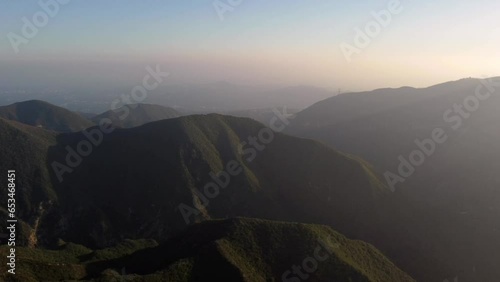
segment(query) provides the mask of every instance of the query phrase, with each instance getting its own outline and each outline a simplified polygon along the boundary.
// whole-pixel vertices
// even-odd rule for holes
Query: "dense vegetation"
[[[320,142],[276,133],[270,142],[259,142],[259,146],[250,145],[252,138],[262,135],[263,125],[252,120],[212,114],[167,119],[128,129],[116,129],[111,133],[102,135],[102,141],[93,147],[90,155],[82,157],[80,163],[62,175],[64,180],[60,183],[51,166],[55,161],[67,166],[68,150],[77,148],[89,136],[81,132],[60,134],[10,121],[0,120],[0,152],[8,161],[0,162],[1,170],[16,169],[20,172],[19,185],[23,190],[18,214],[22,228],[19,232],[20,243],[26,246],[58,249],[62,241],[84,245],[89,248],[98,249],[115,246],[125,239],[140,240],[147,238],[165,244],[191,224],[222,218],[247,217],[328,225],[349,237],[371,243],[407,273],[421,281],[440,281],[458,274],[468,280],[494,281],[497,269],[491,265],[497,258],[495,218],[491,217],[481,225],[472,217],[465,217],[444,206],[437,206],[417,198],[401,189],[392,194],[381,177],[369,163],[357,157],[339,152]],[[216,194],[208,196],[205,187],[210,182],[220,186]],[[232,164],[237,172],[225,182],[224,172],[228,173],[228,164]],[[178,267],[192,267],[189,261],[180,261]],[[87,131],[95,132],[100,128],[94,127]],[[0,210],[0,216],[5,217],[5,210]],[[212,184],[207,191],[215,191]]]
[[[283,281],[282,277],[298,279],[298,274],[293,274],[293,266],[300,266],[302,275],[307,275],[307,281],[400,282],[415,281],[395,266],[372,246],[360,241],[350,240],[326,226],[279,222],[242,218],[225,220],[209,221],[192,226],[177,236],[160,245],[151,240],[124,241],[116,246],[100,250],[92,250],[80,245],[70,243],[60,242],[57,250],[50,250],[19,248],[19,274],[16,281],[50,281],[83,279],[101,281],[173,281]],[[315,259],[315,253],[320,260]],[[1,253],[5,248],[0,248]]]

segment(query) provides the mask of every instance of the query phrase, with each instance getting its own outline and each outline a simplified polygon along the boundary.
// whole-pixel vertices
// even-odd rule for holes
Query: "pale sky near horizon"
[[[37,86],[54,87],[90,83],[123,83],[140,80],[145,66],[159,64],[171,74],[170,83],[201,83],[220,81],[244,84],[308,85],[355,90],[368,90],[374,88],[408,86],[421,87],[466,77],[500,76],[500,32],[499,1],[490,0],[468,1],[464,0],[424,1],[400,0],[402,9],[378,35],[349,62],[343,56],[340,46],[343,42],[354,45],[355,28],[363,29],[373,18],[371,12],[387,9],[389,1],[372,0],[352,1],[291,0],[287,1],[245,0],[219,18],[212,0],[186,1],[163,1],[73,0],[61,7],[57,14],[27,43],[19,46],[20,53],[15,53],[8,37],[10,31],[22,36],[23,16],[31,20],[34,14],[42,10],[37,1],[14,1],[0,0],[0,87],[22,87],[27,81]]]

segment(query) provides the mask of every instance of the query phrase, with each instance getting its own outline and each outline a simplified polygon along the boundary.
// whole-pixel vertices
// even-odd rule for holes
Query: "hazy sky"
[[[354,90],[402,86],[427,86],[435,83],[467,77],[500,76],[500,1],[431,0],[400,0],[400,13],[392,15],[391,21],[372,38],[370,45],[359,49],[350,62],[345,59],[340,47],[343,42],[354,46],[355,28],[363,29],[373,18],[372,12],[387,9],[390,1],[363,0],[358,1],[292,0],[283,1],[257,0],[243,0],[220,18],[211,0],[184,1],[146,0],[137,1],[97,0],[73,0],[66,4],[25,44],[20,45],[18,55],[14,52],[8,34],[12,32],[22,36],[23,16],[32,21],[33,15],[42,10],[37,1],[20,1],[0,0],[0,86],[22,86],[27,83],[54,87],[90,83],[120,83],[140,81],[146,65],[161,64],[163,69],[171,73],[170,82],[202,83],[221,80],[237,83],[294,85],[305,84]],[[227,5],[231,0],[220,0]]]

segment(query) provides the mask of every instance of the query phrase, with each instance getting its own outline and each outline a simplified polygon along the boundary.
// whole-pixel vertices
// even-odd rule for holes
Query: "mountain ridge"
[[[231,218],[203,222],[191,226],[166,242],[159,244],[152,240],[126,240],[110,248],[95,250],[71,243],[61,242],[57,250],[19,249],[20,266],[23,270],[16,278],[23,281],[37,281],[41,279],[66,280],[94,279],[105,281],[117,279],[164,281],[265,281],[272,280],[294,281],[299,278],[307,277],[309,281],[329,281],[333,280],[367,282],[386,282],[415,281],[391,262],[374,247],[361,241],[349,239],[327,226],[276,221],[248,218]]]
[[[136,127],[150,122],[172,118],[179,117],[181,114],[174,109],[158,105],[150,104],[129,104],[115,110],[107,111],[92,118],[92,121],[97,124],[103,119],[110,120],[113,126],[125,128]]]
[[[0,117],[5,119],[17,121],[26,124],[60,132],[73,132],[82,130],[87,128],[93,126],[93,123],[82,116],[78,114],[65,109],[40,100],[31,100],[23,102],[16,103],[6,106],[0,106]]]

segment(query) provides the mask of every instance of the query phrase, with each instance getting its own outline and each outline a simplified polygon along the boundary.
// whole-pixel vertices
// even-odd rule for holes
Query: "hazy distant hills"
[[[496,150],[487,155],[471,145],[475,140],[484,148],[495,150],[495,129],[497,124],[494,100],[490,100],[473,114],[485,110],[488,114],[467,120],[479,124],[474,127],[465,127],[462,140],[451,134],[452,148],[444,151],[454,160],[447,169],[463,168],[471,171],[461,171],[462,184],[475,181],[480,192],[472,197],[463,197],[438,181],[461,184],[452,177],[427,173],[431,168],[439,171],[440,167],[433,165],[416,173],[418,181],[405,183],[392,194],[383,177],[383,165],[392,161],[384,156],[400,147],[406,134],[426,133],[433,123],[431,114],[448,102],[454,101],[457,89],[474,85],[473,80],[463,80],[442,97],[450,83],[430,88],[430,92],[417,99],[411,93],[424,90],[405,88],[412,100],[392,101],[399,90],[388,90],[392,107],[382,104],[371,109],[367,103],[362,110],[370,114],[351,117],[337,124],[332,117],[331,123],[340,133],[320,129],[329,111],[318,111],[318,126],[304,118],[305,111],[290,121],[291,131],[302,134],[325,133],[317,138],[353,154],[353,148],[359,148],[359,154],[376,164],[375,169],[361,158],[339,152],[320,142],[266,131],[264,125],[250,119],[213,114],[188,116],[157,121],[132,128],[118,128],[110,133],[99,133],[99,127],[95,126],[83,132],[57,133],[11,121],[0,119],[0,154],[10,161],[0,162],[0,169],[5,171],[14,167],[19,169],[18,181],[22,188],[18,214],[22,228],[19,232],[19,240],[25,245],[51,247],[57,246],[59,239],[92,247],[112,246],[126,239],[155,239],[163,244],[192,224],[222,218],[246,217],[327,225],[351,238],[359,239],[373,244],[401,268],[419,281],[439,281],[459,275],[466,281],[494,281],[500,274],[494,263],[500,260],[498,239],[500,235],[495,206],[494,172],[496,164]],[[250,274],[255,257],[239,259],[236,267]],[[67,167],[60,182],[52,167],[55,162]],[[375,143],[377,147],[353,147],[359,144],[371,144],[384,138],[388,143]],[[359,103],[349,102],[346,94],[336,97],[346,99],[345,106],[355,107]],[[408,128],[405,115],[419,119]],[[242,240],[244,235],[222,235],[235,240]],[[195,260],[207,258],[203,255],[190,254]],[[179,267],[190,267],[194,265],[184,260]],[[4,220],[6,209],[0,209],[0,220]],[[392,135],[385,135],[389,128],[395,128]],[[436,150],[434,161],[443,153]],[[451,190],[448,198],[438,197]],[[486,157],[490,158],[486,164],[479,161]],[[221,249],[207,249],[215,254]],[[229,255],[221,263],[226,266]],[[364,93],[355,99],[364,100]],[[204,270],[196,267],[193,273]],[[378,153],[381,159],[372,159]]]
[[[194,112],[215,112],[244,111],[250,109],[262,109],[287,106],[286,107],[292,109],[303,109],[319,101],[337,94],[337,91],[311,86],[274,87],[266,86],[252,86],[238,85],[224,82],[195,85],[167,85],[161,88],[158,93],[150,96],[148,103],[173,106],[176,109],[183,109]]]
[[[75,112],[82,116],[90,120],[98,115],[99,114],[84,112]]]
[[[145,104],[132,104],[124,106],[115,110],[111,110],[98,115],[78,113],[70,111],[64,108],[53,105],[43,101],[31,100],[0,107],[0,117],[9,120],[15,121],[29,125],[59,132],[76,132],[99,124],[104,118],[107,122],[111,121],[112,126],[126,128],[139,126],[150,122],[177,117],[181,115],[175,110],[164,106]]]
[[[127,128],[139,126],[150,122],[177,117],[181,116],[176,110],[167,107],[149,104],[132,104],[121,107],[115,110],[111,110],[91,118],[97,124],[104,119],[110,119],[113,125],[117,127]]]
[[[342,281],[393,282],[416,281],[399,269],[374,247],[361,241],[350,240],[326,226],[278,222],[245,218],[211,221],[194,225],[175,237],[160,245],[151,240],[125,241],[114,247],[96,251],[74,244],[64,244],[56,251],[31,250],[26,248],[20,249],[18,254],[22,273],[17,277],[22,281],[94,279],[109,281],[122,279],[126,280],[167,281],[175,282],[188,281],[268,281],[293,281],[306,276],[308,281]]]
[[[111,246],[125,239],[153,238],[161,241],[183,230],[190,224],[212,219],[242,216],[298,222],[326,224],[349,236],[373,243],[404,269],[416,277],[429,278],[444,277],[454,269],[441,262],[453,246],[439,246],[440,242],[458,230],[453,224],[444,232],[440,228],[448,217],[426,206],[412,207],[412,203],[392,193],[367,163],[357,158],[340,153],[318,142],[279,134],[260,151],[250,144],[252,138],[260,135],[264,126],[252,120],[212,114],[168,119],[129,129],[117,129],[104,137],[88,156],[79,158],[75,153],[86,141],[99,139],[94,127],[84,133],[48,134],[43,130],[23,125],[33,137],[22,142],[0,135],[0,143],[17,143],[17,150],[12,152],[15,163],[33,164],[22,178],[30,182],[24,195],[33,208],[27,210],[21,205],[19,218],[25,228],[18,236],[32,245],[53,247],[59,238],[89,246]],[[59,182],[51,167],[55,161],[68,166],[69,172],[63,174],[63,183]],[[33,146],[42,148],[33,155],[40,156],[38,162],[29,155],[18,155]],[[228,180],[222,173],[215,179],[210,173],[228,172],[228,165],[238,172]],[[42,181],[28,177],[34,172],[51,181]],[[19,130],[15,125],[7,124],[5,130]],[[0,163],[0,169],[10,169],[9,164]],[[445,255],[431,253],[437,248],[442,250]],[[226,188],[213,189],[215,184]]]
[[[486,95],[489,89],[476,79],[464,79],[421,89],[406,88],[396,89],[381,89],[370,92],[345,94],[322,101],[299,113],[289,128],[289,132],[301,136],[321,140],[342,151],[359,155],[374,164],[382,172],[389,170],[397,173],[399,162],[398,157],[402,156],[408,160],[412,151],[420,149],[414,142],[432,138],[433,130],[442,129],[447,138],[444,144],[436,144],[436,148],[423,165],[419,166],[415,173],[405,181],[405,185],[417,185],[416,190],[429,201],[438,200],[439,206],[444,201],[450,201],[460,205],[461,212],[473,208],[469,205],[489,207],[500,212],[497,199],[500,199],[500,190],[495,188],[500,181],[496,172],[500,169],[500,133],[499,129],[500,119],[498,112],[500,105],[500,87],[484,101],[475,98],[476,90]],[[469,106],[465,107],[463,103],[477,104],[476,107]],[[492,78],[499,85],[500,78]],[[464,198],[462,202],[452,196]],[[429,192],[433,193],[434,197],[428,197]],[[478,188],[483,191],[478,195]]]
[[[316,103],[301,112],[294,121],[293,128],[297,130],[304,131],[318,129],[325,126],[356,120],[363,118],[369,118],[374,115],[408,106],[422,105],[426,102],[431,109],[421,108],[422,111],[435,110],[439,110],[438,105],[433,105],[433,102],[438,101],[449,103],[453,106],[453,102],[458,101],[468,95],[474,94],[476,87],[481,83],[476,79],[463,79],[457,81],[440,84],[426,88],[414,88],[410,87],[394,88],[387,88],[364,92],[346,93],[332,97]]]
[[[70,165],[64,161],[76,162],[79,157],[73,154],[68,158],[68,150],[78,151],[81,145],[98,127],[89,128],[85,133],[67,133],[57,135],[38,128],[10,122],[3,122],[0,144],[15,144],[16,151],[2,145],[3,152],[11,161],[0,164],[1,169],[20,168],[19,183],[25,189],[22,195],[25,204],[19,205],[18,217],[24,229],[19,234],[20,242],[33,246],[54,246],[60,238],[67,241],[82,243],[88,246],[110,246],[126,238],[152,238],[162,241],[183,230],[190,224],[217,218],[244,216],[281,220],[329,224],[351,234],[373,231],[379,221],[377,206],[390,192],[365,162],[338,152],[314,141],[296,138],[276,133],[272,141],[260,151],[248,144],[241,147],[242,142],[251,142],[250,138],[262,134],[263,125],[249,119],[214,115],[175,118],[151,123],[130,129],[117,129],[112,133],[104,135],[101,143],[92,149],[92,153],[81,160],[79,165]],[[63,183],[59,182],[52,168],[54,161],[71,167],[71,172],[64,175]],[[228,180],[223,175],[215,176],[210,174],[228,170],[227,163],[238,172]],[[203,188],[209,183],[220,185],[217,195],[210,194]],[[0,217],[6,217],[3,209]]]
[[[491,273],[485,279],[489,281],[499,275],[488,261],[499,261],[500,241],[500,228],[498,221],[500,214],[500,127],[500,78],[491,78],[489,86],[477,79],[466,79],[445,83],[422,89],[407,88],[393,89],[381,89],[369,92],[343,94],[320,102],[297,114],[287,132],[300,136],[320,140],[342,151],[358,155],[374,164],[379,174],[389,171],[398,175],[402,157],[408,162],[402,170],[411,172],[403,177],[404,183],[399,182],[395,185],[408,197],[420,203],[426,203],[448,213],[456,219],[448,220],[463,229],[450,237],[457,241],[455,249],[459,246],[467,246],[462,255],[464,261],[470,259],[469,265],[475,265],[477,273]],[[435,148],[427,142],[437,129],[446,140],[439,144],[435,142]],[[423,162],[415,155],[414,151],[423,151]],[[416,144],[426,141],[426,152]],[[410,157],[414,158],[410,165],[414,169],[408,168]],[[483,265],[483,271],[477,269],[477,265]]]
[[[277,108],[273,108],[253,109],[237,111],[220,112],[220,114],[228,115],[232,116],[250,118],[259,122],[265,125],[268,125],[275,115],[275,111],[283,112],[285,115],[292,116],[301,111],[297,109],[292,109],[285,107],[279,107]]]
[[[34,126],[56,131],[63,132],[80,131],[93,125],[93,123],[80,115],[70,111],[42,101],[32,100],[31,101],[21,102],[6,106],[0,107],[0,117],[5,119],[12,120]]]
[[[303,109],[317,102],[337,94],[339,90],[303,85],[285,87],[281,86],[264,85],[260,86],[240,85],[227,82],[215,82],[217,83],[194,84],[169,84],[160,85],[158,89],[150,91],[147,99],[142,102],[170,107],[182,113],[188,113],[243,111],[250,109],[261,109],[279,107],[286,107],[292,109]],[[89,86],[69,90],[60,88],[56,92],[45,89],[5,89],[0,86],[0,105],[6,105],[11,103],[35,98],[79,112],[88,113],[101,113],[110,109],[110,103],[122,94],[129,94],[133,87],[111,87]]]

